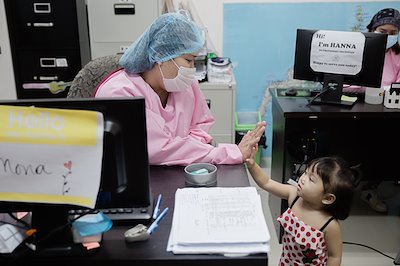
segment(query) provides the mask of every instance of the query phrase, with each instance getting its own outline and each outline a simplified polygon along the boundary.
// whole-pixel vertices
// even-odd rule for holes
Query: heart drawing
[[[67,161],[69,162],[64,163],[64,167],[68,169],[70,172],[72,167],[72,162],[71,161]]]

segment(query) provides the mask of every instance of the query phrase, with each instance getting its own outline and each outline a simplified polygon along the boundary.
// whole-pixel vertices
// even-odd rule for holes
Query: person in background
[[[390,87],[392,83],[400,82],[400,46],[399,41],[400,19],[400,14],[398,10],[391,8],[385,8],[375,14],[367,27],[368,31],[377,33],[388,34],[384,64],[381,87]],[[378,212],[387,212],[387,206],[385,202],[381,200],[378,194],[377,189],[382,179],[374,178],[376,179],[370,179],[363,188],[361,194],[361,199],[367,203],[372,209]]]
[[[323,157],[314,159],[309,162],[305,171],[299,178],[297,185],[285,184],[272,180],[254,160],[257,149],[256,147],[250,159],[246,160],[247,167],[252,177],[259,187],[283,199],[287,200],[290,207],[281,215],[277,219],[284,229],[282,240],[282,253],[279,265],[320,265],[337,266],[341,265],[342,253],[342,240],[341,227],[338,220],[343,220],[348,217],[353,197],[355,180],[361,173],[355,168],[349,167],[346,161],[339,157]]]
[[[400,46],[399,41],[400,19],[400,14],[398,10],[391,8],[387,8],[381,10],[375,14],[370,22],[367,26],[368,31],[378,33],[387,34],[388,36],[383,70],[382,77],[381,87],[389,86],[393,83],[400,82]]]
[[[238,145],[225,143],[221,143],[216,146],[212,145],[213,138],[208,132],[215,120],[210,110],[195,78],[195,68],[194,63],[197,52],[203,48],[205,41],[204,35],[200,28],[185,15],[178,13],[167,13],[158,17],[127,50],[119,61],[122,68],[112,73],[102,81],[95,91],[95,97],[124,97],[141,96],[145,97],[149,163],[153,165],[187,165],[192,163],[205,162],[216,164],[236,164],[243,163],[250,155],[253,148],[257,146],[266,126],[265,121],[258,123],[253,130],[249,131]]]

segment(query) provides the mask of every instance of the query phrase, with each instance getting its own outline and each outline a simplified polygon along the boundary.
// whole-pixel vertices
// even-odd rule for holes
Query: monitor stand
[[[352,107],[356,101],[345,101],[341,100],[342,95],[343,83],[343,76],[335,74],[324,74],[324,78],[323,87],[321,93],[314,97],[308,104],[321,104],[336,105],[346,107]]]
[[[93,253],[98,249],[89,250],[80,243],[74,243],[72,235],[71,226],[68,219],[68,207],[60,205],[52,205],[48,206],[44,204],[41,206],[34,207],[32,214],[32,228],[37,230],[33,243],[36,246],[35,255],[42,256],[69,256],[84,255]]]
[[[333,105],[347,107],[352,107],[355,103],[357,101],[342,101],[344,100],[336,101],[329,101],[320,99],[316,99],[311,102],[310,103],[310,104],[321,105],[325,104],[328,105]]]

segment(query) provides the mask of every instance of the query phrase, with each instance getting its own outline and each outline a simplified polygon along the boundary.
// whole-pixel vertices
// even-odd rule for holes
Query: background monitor
[[[152,213],[152,201],[149,180],[149,167],[147,147],[147,138],[145,108],[145,102],[143,97],[135,97],[131,98],[89,98],[63,99],[59,98],[7,101],[0,101],[1,105],[29,106],[100,111],[104,117],[104,137],[101,179],[96,208],[104,211],[113,220],[114,224],[120,222],[132,224],[150,220]],[[71,245],[72,241],[71,229],[67,225],[72,211],[84,211],[81,206],[62,204],[48,204],[0,201],[0,213],[4,213],[24,211],[32,212],[32,227],[37,229],[37,239],[40,248],[49,252],[62,253],[74,253],[75,245]]]
[[[362,33],[365,37],[365,44],[361,63],[361,71],[354,75],[338,74],[326,72],[318,72],[313,70],[310,65],[310,58],[311,46],[313,37],[317,30],[303,29],[297,29],[294,68],[294,79],[314,81],[323,83],[323,88],[318,98],[314,99],[313,103],[341,104],[348,105],[352,105],[352,102],[345,102],[341,101],[343,84],[350,85],[356,85],[368,87],[380,87],[382,76],[386,46],[387,35],[385,34],[367,32]],[[338,31],[339,35],[342,32]]]

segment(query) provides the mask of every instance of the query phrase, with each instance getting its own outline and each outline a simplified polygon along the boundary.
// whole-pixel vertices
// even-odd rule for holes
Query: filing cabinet
[[[91,48],[91,58],[94,59],[103,56],[112,54],[123,53],[144,31],[161,13],[161,0],[87,0],[88,19]]]
[[[4,0],[12,54],[17,96],[21,99],[33,98],[66,97],[67,90],[53,95],[48,88],[48,84],[53,81],[61,81],[68,82],[72,80],[79,71],[90,59],[89,36],[88,32],[85,0],[64,0],[60,1],[54,0],[39,1],[29,0]]]
[[[6,18],[4,4],[4,0],[0,0],[0,79],[1,83],[0,92],[0,100],[6,99],[10,99],[15,100],[16,98],[15,82],[14,77],[14,71],[12,67],[12,60],[10,44]]]
[[[210,135],[212,135],[214,139],[217,143],[235,143],[235,130],[234,125],[235,103],[236,99],[235,95],[236,91],[236,81],[226,83],[204,82],[199,83],[201,89],[213,115],[215,119],[215,123],[210,130]]]

